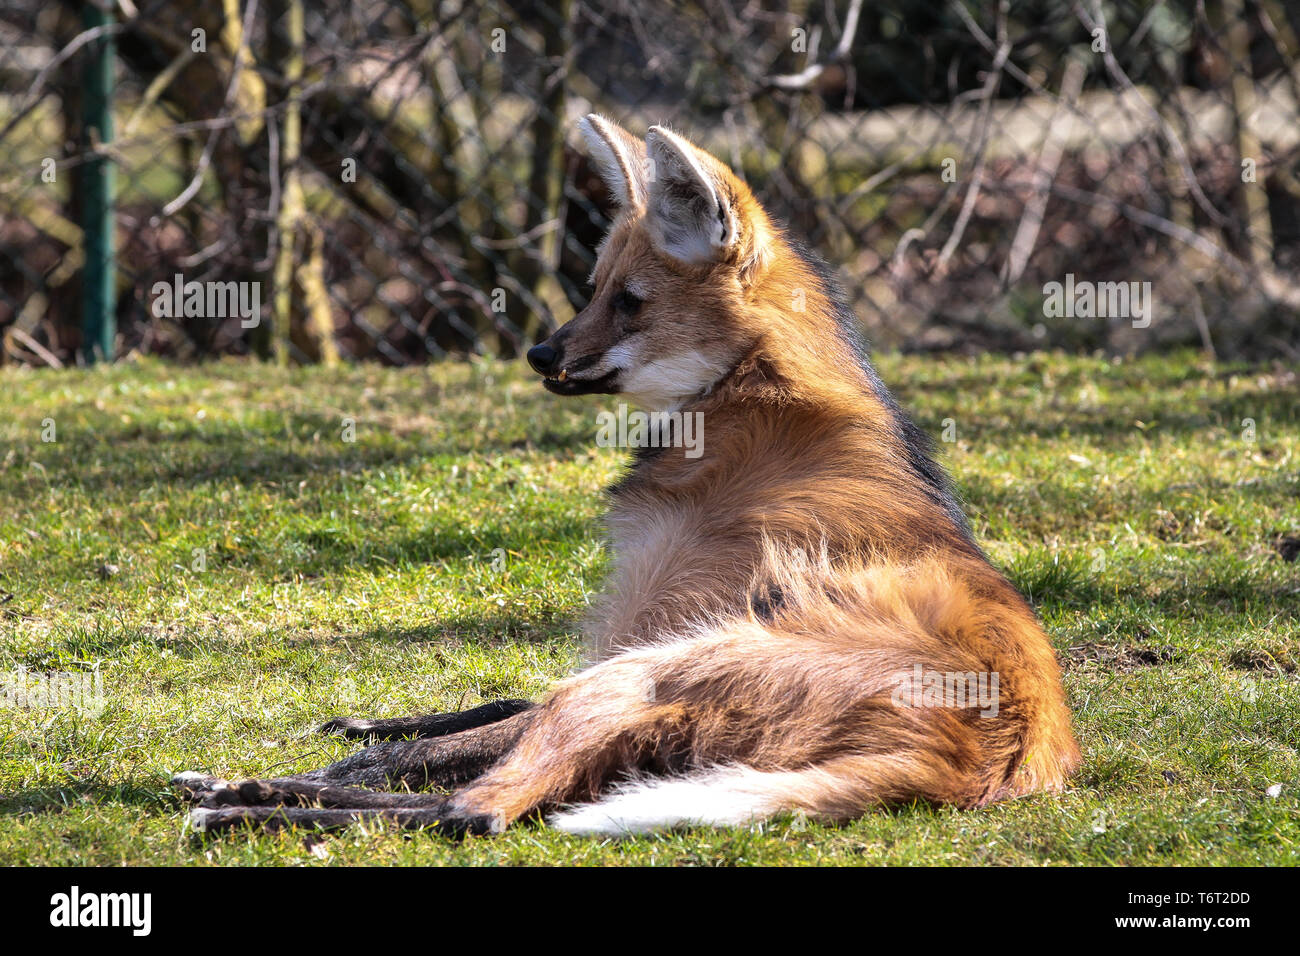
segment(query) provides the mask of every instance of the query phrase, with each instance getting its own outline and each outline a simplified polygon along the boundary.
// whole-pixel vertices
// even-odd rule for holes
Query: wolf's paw
[[[247,780],[237,783],[229,783],[225,786],[210,791],[198,801],[200,808],[215,808],[227,806],[252,806],[290,802],[282,799],[275,799],[278,795],[275,788],[267,782],[258,780]]]
[[[200,802],[217,793],[223,792],[229,789],[232,784],[227,780],[206,775],[193,771],[186,771],[173,774],[170,779],[171,785],[180,791],[180,797],[189,802]]]
[[[286,813],[286,808],[275,806],[262,806],[258,807],[240,806],[208,807],[200,806],[191,810],[189,817],[190,826],[194,831],[202,833],[213,833],[244,825],[274,831],[292,826],[295,821],[290,820]]]
[[[376,722],[368,719],[343,717],[334,717],[320,726],[317,731],[322,734],[338,734],[349,738],[358,739],[370,736]]]
[[[284,804],[301,805],[308,803],[319,787],[306,785],[295,787],[278,785],[271,781],[252,779],[236,782],[206,776],[193,772],[175,774],[170,782],[181,791],[182,798],[203,808],[211,809],[230,806],[255,806]]]
[[[506,824],[500,815],[466,813],[448,809],[442,814],[437,826],[439,832],[457,839],[467,836],[484,836],[498,834],[504,831]]]

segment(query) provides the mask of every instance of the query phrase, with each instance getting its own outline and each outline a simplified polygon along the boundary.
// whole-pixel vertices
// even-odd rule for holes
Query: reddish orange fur
[[[707,437],[701,458],[672,447],[643,460],[615,492],[608,521],[614,557],[611,582],[588,622],[592,667],[559,685],[534,714],[514,751],[454,799],[457,808],[509,821],[539,808],[593,799],[623,774],[680,772],[728,763],[777,773],[778,807],[834,819],[852,818],[874,804],[919,799],[967,807],[1062,786],[1079,761],[1054,652],[1028,603],[988,561],[911,467],[892,412],[838,330],[833,306],[806,262],[789,248],[747,187],[713,158],[695,151],[735,218],[736,234],[725,256],[703,265],[686,264],[660,252],[647,226],[643,195],[630,191],[598,261],[592,305],[557,335],[574,359],[605,353],[627,337],[610,305],[612,293],[632,278],[647,290],[643,355],[670,356],[689,350],[714,356],[730,370],[680,410],[703,413]],[[970,709],[898,707],[890,699],[899,677],[917,664],[941,672],[997,672],[1000,682],[1000,714],[986,720]],[[618,130],[612,145],[630,168],[645,157],[637,138]],[[755,615],[750,596],[775,589],[783,600],[771,614]]]

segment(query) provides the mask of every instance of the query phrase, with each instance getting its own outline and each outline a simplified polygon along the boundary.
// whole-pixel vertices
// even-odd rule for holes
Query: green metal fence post
[[[88,363],[100,360],[112,361],[114,356],[115,318],[114,166],[107,156],[98,155],[83,166],[84,188],[83,226],[85,257],[83,277],[83,353]],[[96,142],[106,144],[113,141],[112,103],[114,83],[115,42],[110,34],[88,43],[84,75],[83,148],[91,148]],[[112,22],[111,15],[88,1],[84,6],[83,22],[87,29],[106,26]]]

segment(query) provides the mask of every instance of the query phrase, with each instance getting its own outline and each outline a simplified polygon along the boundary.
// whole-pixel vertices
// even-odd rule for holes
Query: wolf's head
[[[754,318],[754,297],[774,245],[773,226],[745,184],[716,159],[665,128],[651,127],[643,141],[594,113],[581,121],[581,133],[621,211],[600,247],[591,282],[595,289],[588,307],[528,353],[528,361],[556,394],[621,393],[649,409],[673,408],[708,390],[752,350],[763,331]]]

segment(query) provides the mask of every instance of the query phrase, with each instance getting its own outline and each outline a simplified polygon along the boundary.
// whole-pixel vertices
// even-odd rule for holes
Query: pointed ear
[[[593,113],[586,116],[579,123],[579,128],[586,142],[588,150],[596,163],[601,176],[615,201],[621,206],[644,207],[646,200],[646,148],[641,141],[613,122]]]
[[[732,251],[737,239],[736,211],[732,207],[732,194],[714,160],[681,137],[662,127],[654,126],[649,129],[646,140],[650,179],[648,186],[647,221],[653,242],[660,251],[682,262],[698,264],[722,260]]]

